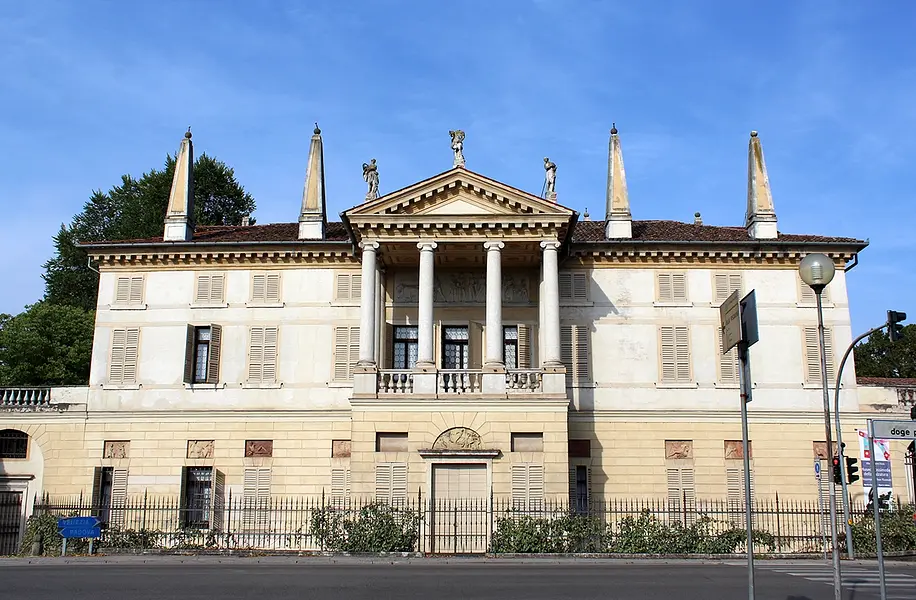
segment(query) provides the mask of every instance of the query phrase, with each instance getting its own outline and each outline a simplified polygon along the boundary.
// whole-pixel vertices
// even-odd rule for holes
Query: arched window
[[[10,429],[0,430],[0,459],[23,459],[27,458],[28,441],[28,435],[21,431]]]

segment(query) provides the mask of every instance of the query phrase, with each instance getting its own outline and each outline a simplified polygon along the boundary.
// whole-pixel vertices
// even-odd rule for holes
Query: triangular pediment
[[[572,210],[529,193],[488,178],[463,168],[454,168],[448,171],[345,211],[346,218],[359,221],[364,218],[399,217],[410,220],[439,219],[446,217],[503,217],[509,215],[524,217],[546,216],[568,218],[574,214]]]

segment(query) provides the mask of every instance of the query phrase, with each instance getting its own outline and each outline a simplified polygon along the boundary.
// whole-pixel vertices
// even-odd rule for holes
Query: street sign
[[[819,461],[815,461],[814,464],[814,468],[815,478],[820,481],[821,473],[821,466]]]
[[[878,439],[916,440],[916,421],[896,420],[872,420],[874,430],[874,436]]]
[[[58,521],[58,527],[63,538],[97,538],[101,537],[100,523],[96,517],[72,517],[70,518],[60,518]]]
[[[736,290],[724,301],[720,307],[720,323],[722,328],[723,344],[723,354],[725,354],[740,342],[742,331],[740,310],[741,312],[739,292]]]
[[[751,290],[740,302],[741,339],[746,342],[747,346],[755,344],[759,339],[756,302],[755,290]]]

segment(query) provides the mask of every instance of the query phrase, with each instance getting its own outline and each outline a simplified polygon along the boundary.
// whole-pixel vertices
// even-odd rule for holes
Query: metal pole
[[[740,367],[742,436],[743,446],[744,484],[745,512],[747,535],[748,587],[748,600],[755,600],[755,586],[753,536],[752,508],[751,503],[748,423],[747,404],[751,399],[751,381],[747,342],[741,340],[738,345]]]
[[[865,338],[887,327],[887,323],[863,333],[853,340],[844,354],[838,370],[835,391],[834,415],[837,438],[838,452],[841,467],[844,471],[844,475],[841,480],[842,498],[846,537],[847,556],[851,561],[855,558],[851,524],[847,476],[845,472],[845,459],[840,416],[840,394],[843,371],[848,358],[857,344]]]
[[[869,449],[871,480],[872,499],[875,527],[877,558],[879,572],[880,596],[881,600],[887,600],[882,541],[880,526],[879,491],[876,473],[876,460],[874,448],[874,434],[873,421],[869,418],[868,423]]]
[[[824,416],[828,453],[832,458],[832,441],[829,403],[830,403],[825,344],[825,330],[823,321],[822,296],[823,287],[813,288],[816,293],[820,357],[822,380]],[[829,484],[829,493],[830,523],[835,600],[841,600],[842,592],[842,584],[836,526],[836,492],[835,485]]]

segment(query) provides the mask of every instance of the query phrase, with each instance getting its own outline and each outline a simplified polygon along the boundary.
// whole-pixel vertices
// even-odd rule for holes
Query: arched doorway
[[[15,554],[18,550],[26,519],[30,512],[35,495],[39,492],[43,470],[43,456],[39,445],[26,433],[17,429],[1,429],[0,434],[0,555]]]

